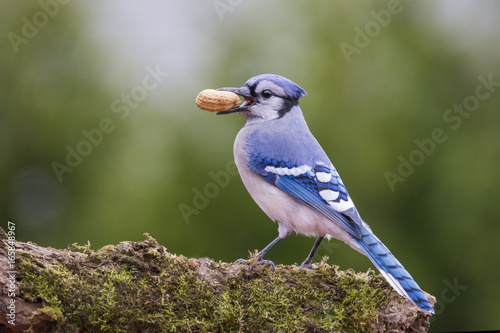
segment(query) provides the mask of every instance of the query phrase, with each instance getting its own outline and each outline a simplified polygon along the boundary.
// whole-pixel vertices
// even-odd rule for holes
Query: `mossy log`
[[[429,327],[429,316],[393,291],[383,278],[371,270],[365,273],[356,273],[352,270],[342,271],[327,264],[325,259],[312,269],[302,269],[296,266],[277,265],[275,272],[268,265],[256,265],[255,259],[243,264],[218,262],[207,258],[196,259],[170,253],[153,238],[145,234],[146,240],[139,242],[122,242],[116,246],[110,245],[95,251],[86,246],[74,245],[64,250],[41,247],[33,243],[11,242],[9,250],[8,238],[4,230],[0,228],[0,287],[0,332],[170,332],[350,332],[371,331],[376,332],[427,331]],[[12,256],[12,244],[15,244],[15,260]]]

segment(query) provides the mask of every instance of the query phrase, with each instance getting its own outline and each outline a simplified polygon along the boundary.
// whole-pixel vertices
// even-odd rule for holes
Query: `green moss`
[[[381,307],[388,299],[387,294],[388,286],[382,278],[372,272],[357,274],[352,271],[341,272],[336,266],[328,266],[325,259],[313,270],[300,269],[296,266],[278,266],[274,272],[270,267],[251,264],[227,264],[204,259],[196,260],[170,254],[153,239],[148,236],[147,240],[138,243],[126,242],[96,251],[90,250],[90,246],[72,248],[83,252],[69,265],[55,262],[51,265],[43,264],[36,258],[23,254],[20,265],[22,297],[31,301],[40,301],[44,306],[37,312],[47,314],[54,322],[50,329],[57,332],[76,331],[128,332],[134,331],[205,332],[250,332],[255,331],[292,332],[329,332],[334,331],[351,332],[368,331],[377,320]]]
[[[67,281],[71,278],[71,274],[64,266],[50,265],[45,265],[41,262],[32,258],[28,254],[23,253],[18,257],[20,260],[19,269],[22,274],[22,297],[30,301],[35,302],[41,299],[45,305],[44,309],[48,315],[59,317],[65,310],[63,300],[68,296]]]

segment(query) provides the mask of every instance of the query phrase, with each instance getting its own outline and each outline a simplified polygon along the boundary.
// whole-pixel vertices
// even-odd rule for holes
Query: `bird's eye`
[[[262,92],[262,96],[267,99],[268,98],[270,98],[273,94],[271,90],[267,89],[263,91]]]

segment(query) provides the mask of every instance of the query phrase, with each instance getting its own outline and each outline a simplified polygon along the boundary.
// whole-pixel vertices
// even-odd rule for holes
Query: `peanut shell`
[[[236,94],[232,92],[224,91],[220,91],[211,89],[207,89],[202,91],[197,95],[196,100],[196,105],[201,109],[208,111],[215,112],[226,111],[240,103],[241,101],[240,97]]]

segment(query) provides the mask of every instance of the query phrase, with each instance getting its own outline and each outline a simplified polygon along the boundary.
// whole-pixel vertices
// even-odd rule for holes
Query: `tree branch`
[[[83,246],[74,245],[66,250],[41,247],[32,243],[15,242],[15,260],[11,257],[7,234],[0,228],[0,288],[0,331],[19,332],[28,329],[38,332],[59,331],[149,332],[164,331],[196,332],[265,331],[301,331],[314,332],[337,331],[405,331],[426,332],[429,327],[429,316],[393,291],[383,278],[370,270],[365,273],[356,273],[351,270],[342,271],[336,266],[329,266],[325,259],[312,270],[302,269],[296,266],[277,265],[275,272],[268,266],[255,264],[255,260],[245,264],[216,262],[207,258],[196,259],[172,254],[146,233],[146,240],[139,242],[122,242],[116,246],[108,245],[96,251],[90,250],[90,244]]]

